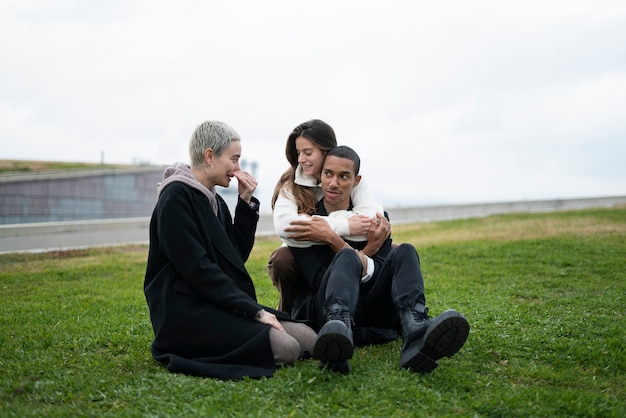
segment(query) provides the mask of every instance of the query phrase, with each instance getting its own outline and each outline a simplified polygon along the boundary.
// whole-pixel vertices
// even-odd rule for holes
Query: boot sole
[[[409,369],[415,372],[427,373],[433,371],[438,365],[438,360],[444,357],[450,357],[457,353],[466,341],[469,335],[469,323],[463,315],[453,310],[449,310],[434,318],[432,323],[426,332],[423,339],[409,347],[401,353],[400,363],[400,367]]]
[[[346,360],[326,362],[321,361],[319,366],[321,370],[327,369],[331,371],[343,374],[349,374],[351,370],[350,361],[346,359]]]
[[[319,332],[318,337],[314,346],[314,357],[323,362],[333,362],[345,360],[352,358],[354,348],[352,340],[349,335],[350,331],[342,321],[334,320],[326,323]]]

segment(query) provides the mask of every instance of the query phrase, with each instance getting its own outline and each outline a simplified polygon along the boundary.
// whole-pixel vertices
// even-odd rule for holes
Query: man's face
[[[355,169],[353,160],[331,155],[326,157],[323,165],[321,179],[321,184],[324,195],[324,203],[328,211],[341,210],[348,210],[350,203],[350,196],[353,189],[360,182],[360,176],[355,175]]]

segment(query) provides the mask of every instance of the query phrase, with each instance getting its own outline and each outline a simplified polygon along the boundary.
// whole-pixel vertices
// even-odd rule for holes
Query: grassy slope
[[[398,226],[393,231],[395,241],[415,243],[422,259],[428,301],[432,314],[453,307],[465,313],[473,327],[467,344],[457,356],[441,361],[441,366],[430,375],[416,375],[397,368],[400,341],[356,350],[352,373],[346,377],[319,371],[315,361],[300,361],[295,367],[283,368],[270,379],[225,382],[170,374],[149,358],[151,329],[141,287],[146,256],[146,247],[126,247],[43,254],[0,254],[0,295],[3,307],[0,319],[0,416],[25,415],[247,416],[625,416],[626,344],[623,327],[626,310],[626,212],[625,208],[526,215],[508,215],[477,219]],[[247,265],[257,285],[260,302],[273,306],[277,298],[264,266],[277,241],[265,239],[259,241]]]
[[[28,173],[44,171],[58,171],[84,169],[95,169],[112,168],[131,167],[130,165],[110,164],[87,163],[77,162],[56,162],[40,161],[18,160],[4,160],[0,159],[0,174],[24,173]]]

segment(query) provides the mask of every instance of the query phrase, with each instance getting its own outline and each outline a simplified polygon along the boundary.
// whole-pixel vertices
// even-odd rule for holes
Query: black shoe
[[[352,335],[350,314],[348,310],[338,305],[333,305],[326,316],[328,320],[320,330],[313,351],[313,356],[326,366],[334,370],[336,369],[347,370],[343,373],[349,372],[349,362],[346,368],[342,363],[352,357],[354,348]]]
[[[405,308],[400,313],[400,320],[402,328],[403,343],[402,350],[403,350],[410,345],[423,338],[427,330],[431,323],[431,319],[428,315],[428,308],[423,308],[423,311],[419,311],[415,308]]]
[[[346,360],[334,361],[325,362],[321,361],[320,362],[319,366],[321,370],[326,369],[343,374],[349,374],[351,370],[350,362],[347,358]]]
[[[409,369],[414,372],[428,373],[435,369],[438,365],[437,360],[446,357],[450,357],[457,353],[464,344],[468,337],[470,328],[467,319],[461,314],[453,310],[448,310],[435,318],[422,321],[429,323],[422,337],[418,339],[412,338],[408,343],[404,342],[400,358],[400,367]]]

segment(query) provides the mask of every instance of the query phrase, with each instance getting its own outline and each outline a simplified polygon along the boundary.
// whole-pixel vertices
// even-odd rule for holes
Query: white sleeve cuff
[[[361,278],[361,283],[365,283],[369,281],[372,277],[374,272],[375,267],[374,262],[372,259],[366,256],[367,260],[367,271],[365,276]]]

